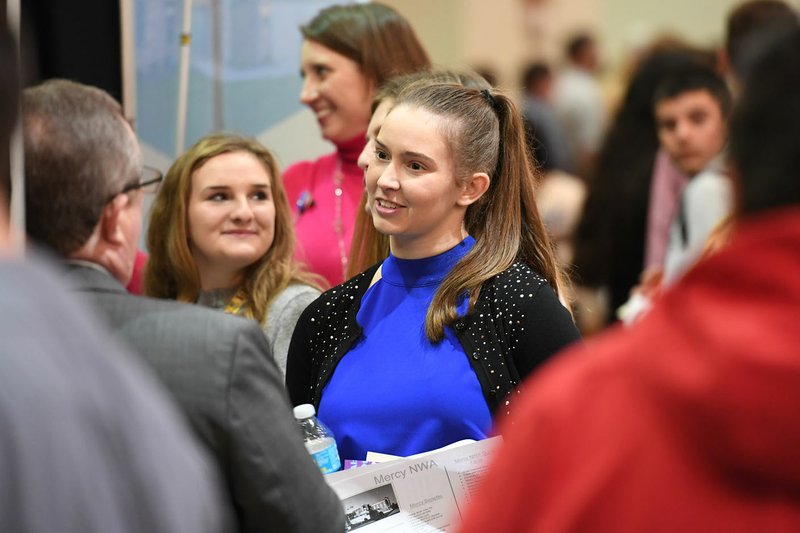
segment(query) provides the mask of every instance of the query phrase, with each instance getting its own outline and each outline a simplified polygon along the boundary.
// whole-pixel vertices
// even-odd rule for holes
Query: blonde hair
[[[522,119],[512,100],[503,94],[492,89],[467,88],[457,85],[427,84],[420,82],[411,85],[398,96],[395,107],[404,106],[423,109],[444,118],[442,131],[448,142],[455,165],[457,180],[478,172],[486,172],[492,178],[488,191],[466,210],[465,229],[475,238],[476,244],[446,277],[436,292],[427,312],[425,327],[427,337],[433,342],[443,340],[445,325],[451,325],[458,318],[457,303],[460,294],[469,293],[469,313],[473,310],[484,283],[507,269],[516,261],[525,264],[548,281],[556,293],[563,292],[565,282],[548,235],[536,207],[534,188],[539,177],[527,148]]]
[[[267,319],[267,310],[272,300],[291,283],[302,283],[319,288],[319,278],[307,272],[304,266],[293,259],[295,240],[291,212],[277,163],[272,153],[254,139],[234,134],[221,133],[203,137],[175,161],[168,171],[152,207],[147,236],[147,243],[150,255],[144,274],[144,288],[147,295],[187,302],[196,302],[201,288],[199,273],[189,246],[187,209],[191,191],[192,175],[209,160],[219,155],[234,152],[248,152],[258,159],[270,175],[275,212],[275,225],[273,242],[267,253],[248,268],[241,288],[244,294],[244,316],[265,323]]]

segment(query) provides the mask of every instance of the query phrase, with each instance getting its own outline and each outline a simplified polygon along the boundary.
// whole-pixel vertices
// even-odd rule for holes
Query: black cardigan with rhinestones
[[[515,263],[505,271],[484,283],[473,312],[455,321],[453,329],[478,378],[488,405],[494,415],[508,410],[514,391],[519,392],[519,385],[530,372],[552,355],[580,337],[571,317],[545,279],[533,272],[527,265]],[[293,405],[311,403],[318,408],[322,391],[338,363],[361,336],[362,331],[356,320],[361,300],[377,270],[376,265],[366,271],[324,293],[303,312],[296,326],[289,350],[287,370],[287,386]]]

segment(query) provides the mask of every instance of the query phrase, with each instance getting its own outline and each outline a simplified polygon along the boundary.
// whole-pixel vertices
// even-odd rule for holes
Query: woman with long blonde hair
[[[294,326],[304,308],[319,295],[318,280],[293,259],[295,241],[291,212],[283,186],[278,166],[272,153],[253,139],[235,134],[213,134],[203,138],[178,158],[167,173],[152,207],[147,238],[150,258],[145,271],[146,295],[202,304],[256,320],[262,324],[279,368],[285,374],[286,353]]]

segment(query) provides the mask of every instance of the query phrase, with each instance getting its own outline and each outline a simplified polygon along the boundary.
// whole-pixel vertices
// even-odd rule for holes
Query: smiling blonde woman
[[[234,134],[216,134],[202,138],[176,161],[168,171],[152,208],[147,239],[150,258],[145,271],[145,290],[147,295],[202,304],[256,320],[261,324],[272,347],[276,362],[284,375],[289,341],[296,322],[305,307],[319,295],[318,280],[293,259],[295,241],[291,213],[274,156],[255,140]]]

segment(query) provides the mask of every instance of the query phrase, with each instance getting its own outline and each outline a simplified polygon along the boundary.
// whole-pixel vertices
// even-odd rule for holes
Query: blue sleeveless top
[[[362,339],[341,359],[322,394],[317,416],[334,431],[341,459],[364,459],[367,451],[406,456],[438,448],[459,440],[486,438],[491,428],[491,414],[478,380],[460,343],[451,329],[446,326],[444,341],[432,345],[425,335],[424,326],[426,313],[435,292],[451,269],[474,246],[474,238],[468,237],[452,249],[434,257],[412,260],[402,260],[390,255],[382,264],[382,277],[363,296],[357,320],[363,331]],[[466,313],[468,302],[465,294],[459,301],[458,309],[460,316]]]

